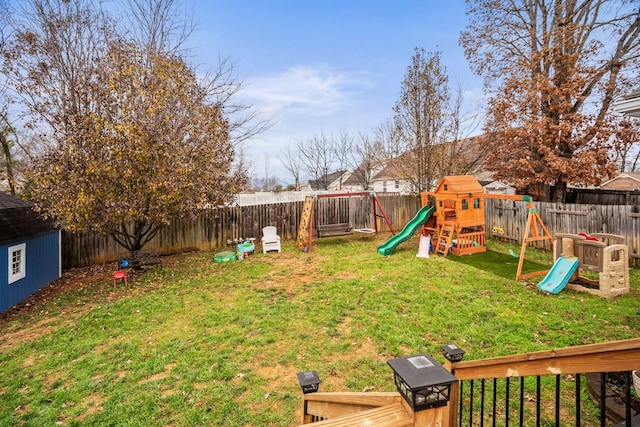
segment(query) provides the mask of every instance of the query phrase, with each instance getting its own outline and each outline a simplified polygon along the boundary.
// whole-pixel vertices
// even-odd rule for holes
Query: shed
[[[53,281],[61,277],[61,233],[49,222],[44,220],[34,209],[34,204],[23,200],[4,192],[0,192],[0,313],[24,300]]]

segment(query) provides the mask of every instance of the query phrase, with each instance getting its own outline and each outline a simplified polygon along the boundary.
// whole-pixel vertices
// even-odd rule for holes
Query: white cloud
[[[242,95],[250,100],[252,105],[264,114],[277,120],[285,120],[291,115],[299,115],[315,117],[329,116],[338,113],[356,102],[358,94],[375,87],[371,74],[363,72],[340,72],[325,65],[317,66],[294,66],[281,73],[261,76],[250,80]]]

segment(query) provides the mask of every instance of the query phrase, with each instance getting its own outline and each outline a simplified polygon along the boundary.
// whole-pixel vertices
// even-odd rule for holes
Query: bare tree
[[[306,140],[298,141],[297,148],[300,163],[304,172],[316,182],[321,189],[327,189],[329,185],[328,176],[335,164],[335,152],[333,139],[321,132],[314,135]]]
[[[441,152],[436,158],[440,161],[437,169],[441,176],[471,174],[481,167],[484,159],[484,148],[476,141],[480,140],[471,136],[477,131],[480,123],[477,112],[471,111],[465,114],[462,109],[465,105],[464,90],[459,81],[452,90],[452,95],[447,112],[447,124],[443,133],[444,141],[439,148]]]
[[[450,99],[447,74],[440,60],[441,56],[439,52],[433,53],[427,53],[424,49],[416,48],[413,55],[411,64],[407,69],[402,85],[400,98],[394,108],[394,122],[397,129],[406,143],[405,161],[398,162],[396,173],[400,173],[402,178],[410,182],[414,191],[429,191],[439,175],[437,167],[440,161],[438,157],[443,153],[436,147],[444,141],[447,110]]]
[[[333,142],[333,150],[336,161],[338,171],[341,172],[339,185],[339,189],[342,189],[343,182],[345,173],[349,167],[349,161],[352,156],[353,146],[354,148],[353,138],[347,131],[341,130]]]
[[[0,176],[5,175],[7,180],[10,193],[14,195],[16,194],[16,182],[15,169],[17,162],[14,154],[17,137],[14,127],[10,123],[6,111],[0,111],[0,146],[2,147],[3,167],[3,172]]]
[[[88,113],[95,107],[88,91],[88,84],[97,73],[97,59],[103,58],[112,35],[110,23],[94,1],[88,0],[29,0],[18,5],[9,18],[13,36],[6,42],[2,62],[2,72],[6,76],[11,95],[19,99],[25,109],[26,126],[39,131],[42,143],[63,144],[75,131],[75,124],[65,120],[66,117]]]
[[[374,145],[379,149],[377,152],[377,160],[380,162],[385,162],[390,159],[398,158],[406,149],[406,145],[399,130],[394,124],[393,120],[387,120],[373,129],[373,135]]]
[[[380,154],[383,150],[382,146],[375,138],[375,137],[365,133],[360,133],[358,142],[355,145],[354,143],[349,165],[352,171],[352,176],[364,190],[371,188],[375,174],[381,170],[384,163],[380,161]]]
[[[296,192],[300,190],[302,167],[300,160],[300,154],[289,144],[283,154],[282,153],[280,159],[284,167],[290,174],[294,181],[293,187]]]
[[[180,54],[184,45],[189,39],[195,28],[192,13],[184,8],[184,4],[179,0],[121,0],[124,12],[121,22],[125,23],[124,32],[129,32],[131,37],[151,52],[155,53],[160,52]]]
[[[159,51],[183,57],[187,54],[185,45],[192,35],[196,27],[192,12],[186,9],[184,0],[121,0],[125,6],[125,17],[122,21],[128,23],[127,28],[131,37],[151,52]],[[208,89],[210,99],[222,107],[228,121],[231,141],[234,146],[238,147],[248,140],[266,131],[273,123],[263,117],[250,105],[238,100],[238,96],[246,84],[237,76],[235,63],[230,58],[219,56],[216,64],[198,66],[201,73],[200,80]]]

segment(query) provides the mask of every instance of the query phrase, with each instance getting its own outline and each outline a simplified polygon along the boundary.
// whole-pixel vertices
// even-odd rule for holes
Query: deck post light
[[[300,386],[302,390],[303,394],[313,393],[318,391],[320,380],[316,371],[312,370],[313,371],[309,371],[298,373],[297,375]]]
[[[444,356],[448,361],[453,363],[462,361],[463,357],[464,357],[465,351],[453,344],[449,344],[441,347]]]
[[[414,412],[437,407],[446,406],[450,396],[451,385],[459,380],[433,358],[425,353],[412,356],[399,358],[387,361],[394,373],[394,380],[397,389],[410,406]]]

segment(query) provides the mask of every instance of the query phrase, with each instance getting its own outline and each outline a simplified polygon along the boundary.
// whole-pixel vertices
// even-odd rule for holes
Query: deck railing
[[[569,425],[573,426],[592,425],[595,417],[596,425],[607,426],[618,421],[610,421],[612,416],[624,421],[621,425],[632,426],[632,417],[637,415],[631,404],[632,395],[631,370],[640,369],[640,338],[634,339],[573,347],[494,358],[461,362],[450,364],[450,368],[460,381],[458,390],[454,391],[458,404],[450,408],[449,426],[522,425]],[[618,403],[606,383],[612,375],[606,373],[621,373],[614,377],[622,379]],[[595,396],[597,404],[591,403]],[[572,395],[573,399],[567,399],[567,395]]]
[[[327,426],[424,426],[439,425],[444,427],[465,426],[539,426],[543,425],[568,426],[594,425],[609,426],[620,421],[613,421],[609,412],[610,390],[606,384],[607,373],[622,372],[623,388],[619,418],[624,420],[615,426],[632,426],[632,418],[637,415],[631,404],[632,392],[630,371],[640,369],[640,338],[580,346],[493,358],[444,364],[461,381],[452,386],[449,405],[439,409],[436,415],[433,409],[414,414],[398,393],[314,393],[304,395],[303,424],[318,422]],[[597,403],[593,403],[588,390],[596,391]]]

